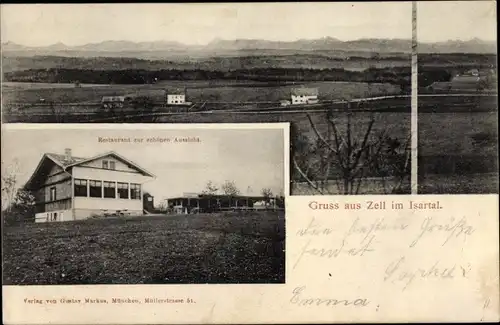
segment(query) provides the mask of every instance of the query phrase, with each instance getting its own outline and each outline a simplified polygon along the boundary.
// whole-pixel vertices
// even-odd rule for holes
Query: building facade
[[[111,107],[123,107],[127,99],[126,96],[103,96],[101,100],[101,102],[102,106],[106,108]]]
[[[95,215],[117,214],[124,215],[144,215],[142,188],[144,183],[154,178],[154,175],[122,156],[114,152],[110,152],[89,158],[73,157],[70,149],[66,149],[64,155],[49,153],[44,154],[34,173],[24,187],[34,193],[36,206],[35,222],[68,221],[86,219]]]
[[[204,213],[208,213],[224,211],[239,210],[257,210],[269,208],[272,209],[280,209],[284,208],[284,201],[280,202],[276,197],[266,198],[262,196],[252,196],[234,195],[234,196],[215,194],[185,194],[181,197],[171,198],[168,199],[168,205],[172,212],[177,214]]]
[[[167,104],[170,105],[181,105],[186,104],[186,98],[185,94],[177,93],[175,94],[167,94]]]
[[[291,104],[294,105],[298,105],[315,104],[319,102],[318,99],[318,89],[316,88],[294,88],[291,92]]]

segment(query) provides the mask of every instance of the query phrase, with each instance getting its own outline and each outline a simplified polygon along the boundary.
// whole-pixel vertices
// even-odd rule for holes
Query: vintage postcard
[[[77,4],[1,4],[1,108],[3,299],[4,324],[182,324],[496,322],[500,321],[498,166],[498,121],[496,1],[419,1],[252,3]]]

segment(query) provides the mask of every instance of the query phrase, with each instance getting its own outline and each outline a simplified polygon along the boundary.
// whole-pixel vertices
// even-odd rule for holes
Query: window
[[[118,183],[118,198],[123,199],[127,199],[129,198],[129,194],[128,183]]]
[[[116,166],[116,165],[115,161],[113,161],[103,160],[102,163],[102,168],[104,169],[108,169],[115,170]]]
[[[54,213],[53,217],[53,221],[57,221],[57,213],[58,212]]]
[[[94,197],[101,198],[102,196],[102,182],[100,181],[89,180],[89,187],[90,197]]]
[[[55,201],[56,199],[56,187],[51,187],[50,190],[50,201]]]
[[[104,198],[116,198],[116,186],[115,182],[106,182],[105,180],[104,185]]]
[[[87,191],[87,180],[77,179],[75,179],[74,182],[74,195],[78,197],[86,197],[88,196]]]
[[[139,184],[130,184],[131,194],[131,199],[136,199],[140,200],[141,198],[141,185]]]

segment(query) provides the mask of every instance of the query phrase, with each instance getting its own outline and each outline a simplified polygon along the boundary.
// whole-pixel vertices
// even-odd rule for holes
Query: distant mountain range
[[[193,57],[222,54],[244,54],[248,52],[284,52],[288,53],[324,51],[333,52],[337,51],[344,52],[399,53],[409,53],[411,49],[411,40],[401,39],[362,39],[351,41],[342,41],[331,36],[318,39],[302,39],[290,42],[255,39],[244,39],[228,40],[216,39],[206,45],[188,45],[177,42],[164,41],[144,42],[118,41],[107,41],[76,46],[70,46],[60,43],[42,47],[32,47],[20,45],[12,42],[2,43],[1,48],[4,55],[17,56],[50,55],[81,57],[100,56],[129,56],[141,58],[145,57],[166,58],[177,56]],[[419,53],[496,53],[496,42],[477,39],[466,41],[450,41],[434,43],[419,43]]]

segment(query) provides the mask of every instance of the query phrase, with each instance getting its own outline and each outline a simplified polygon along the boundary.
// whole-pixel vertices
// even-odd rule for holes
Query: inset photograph
[[[498,114],[496,8],[496,1],[422,1],[417,4],[418,64],[418,190],[418,194],[479,194],[498,193]]]
[[[99,125],[2,125],[2,179],[3,281],[6,285],[99,284],[248,283],[285,283],[285,198],[287,179],[288,124],[274,124],[226,126],[177,127],[136,125],[132,127]]]

